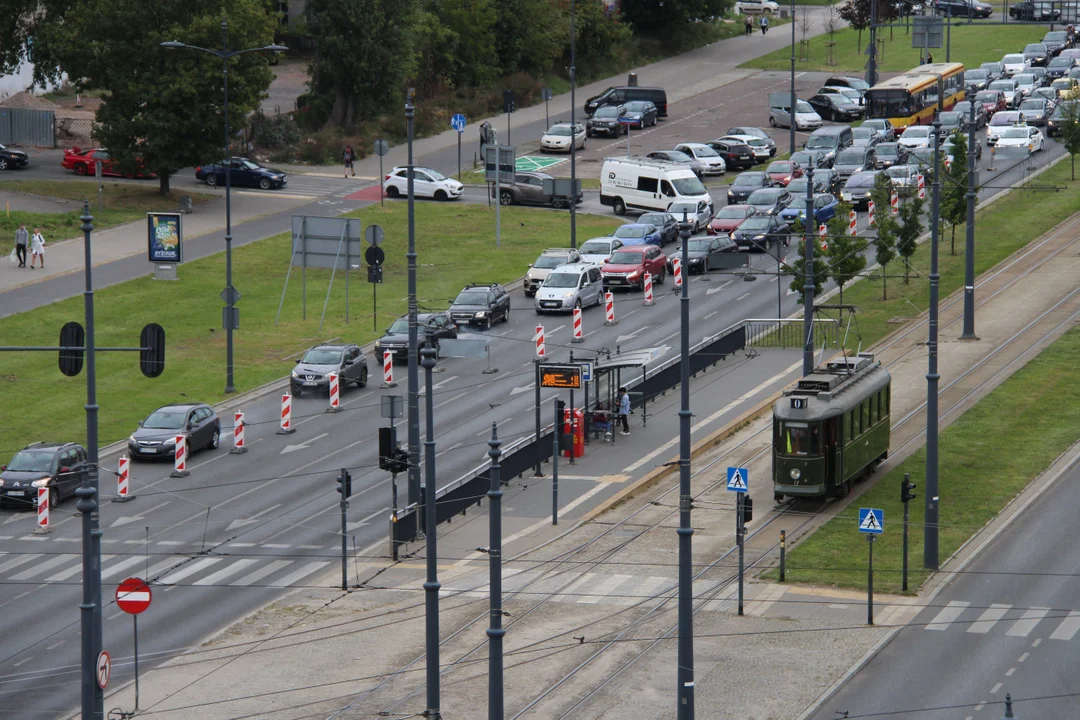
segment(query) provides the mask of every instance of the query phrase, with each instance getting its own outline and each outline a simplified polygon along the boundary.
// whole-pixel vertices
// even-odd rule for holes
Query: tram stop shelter
[[[588,391],[586,397],[585,417],[587,438],[591,428],[593,415],[603,417],[610,423],[613,432],[618,410],[618,388],[626,386],[630,396],[632,409],[641,408],[643,425],[647,425],[649,392],[647,386],[649,372],[660,364],[663,355],[669,348],[649,348],[612,355],[601,361],[596,361],[593,368],[592,396],[592,409],[590,413]],[[593,429],[594,438],[599,434],[599,429]]]

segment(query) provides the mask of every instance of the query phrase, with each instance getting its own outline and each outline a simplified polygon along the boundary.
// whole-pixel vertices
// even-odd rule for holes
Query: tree
[[[417,0],[308,0],[309,27],[316,40],[316,51],[309,70],[313,92],[333,96],[332,124],[350,128],[359,120],[376,116],[391,107],[400,108],[404,101],[405,79],[412,77],[417,66],[414,50],[414,31],[419,21]]]
[[[793,278],[788,286],[793,292],[798,293],[797,302],[801,304],[804,302],[804,293],[806,277],[805,250],[805,237],[798,243],[798,255],[795,261],[784,266],[782,271],[784,275],[789,275]],[[815,241],[815,250],[813,262],[814,285],[820,296],[820,290],[828,280],[828,267],[819,246]]]
[[[961,132],[953,132],[953,157],[948,168],[943,174],[940,207],[941,219],[951,224],[951,241],[950,254],[955,256],[955,229],[958,224],[966,222],[967,212],[968,161],[967,150],[967,136]]]
[[[1075,182],[1075,157],[1080,151],[1080,101],[1070,100],[1065,103],[1061,120],[1062,143],[1070,155],[1071,165],[1071,179]]]
[[[445,30],[448,42],[438,49],[447,65],[453,88],[486,86],[494,82],[502,70],[496,51],[495,27],[497,19],[496,4],[491,0],[426,0],[424,11],[434,15]]]
[[[169,176],[178,169],[221,157],[224,127],[221,60],[197,51],[171,51],[160,48],[161,41],[174,40],[211,49],[221,48],[221,21],[228,21],[229,48],[261,47],[272,43],[277,21],[261,0],[188,0],[183,3],[148,3],[141,0],[73,0],[64,9],[39,21],[34,28],[33,56],[39,73],[47,77],[66,72],[80,90],[100,90],[105,92],[96,115],[95,139],[108,149],[121,168],[134,170],[138,159],[158,176],[162,195],[169,196]],[[229,60],[229,99],[232,128],[242,128],[273,78],[267,58],[253,52]]]
[[[826,254],[829,265],[829,274],[838,285],[840,304],[843,304],[843,287],[866,267],[867,261],[863,254],[868,244],[865,239],[856,235],[851,235],[847,232],[847,220],[851,207],[848,203],[840,202],[833,220],[839,217],[843,219],[841,232],[834,234],[831,226],[828,247]]]
[[[496,15],[494,29],[497,56],[501,63],[501,74],[508,74],[521,71],[538,78],[550,72],[568,44],[569,30],[569,17],[556,3],[531,0],[500,0],[496,4]]]
[[[899,228],[896,247],[898,253],[904,260],[904,283],[909,284],[910,259],[917,249],[917,240],[924,230],[922,222],[922,217],[925,201],[915,198],[901,205]]]
[[[856,29],[858,33],[858,38],[857,45],[860,55],[864,49],[861,43],[861,35],[863,30],[870,28],[871,14],[871,0],[851,0],[839,9],[839,14],[840,18],[846,21],[851,27]],[[888,5],[888,3],[878,3],[879,8],[884,5]]]
[[[624,20],[637,31],[653,35],[662,35],[671,29],[687,25],[691,23],[723,15],[731,4],[728,0],[666,0],[662,3],[655,0],[622,0],[621,9]]]
[[[876,236],[873,242],[875,250],[875,261],[880,266],[883,285],[883,300],[887,299],[887,266],[896,256],[896,243],[899,230],[899,223],[889,209],[893,190],[889,177],[882,173],[876,177],[871,196],[877,208],[883,208],[876,215],[875,225],[876,229]]]

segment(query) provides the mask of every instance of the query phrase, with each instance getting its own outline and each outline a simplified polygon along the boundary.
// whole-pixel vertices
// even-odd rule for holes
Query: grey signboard
[[[355,218],[337,218],[313,216],[292,216],[292,264],[302,267],[330,269],[341,268],[348,269],[355,265],[359,265],[362,255],[361,240],[363,235],[361,221]]]
[[[495,182],[496,152],[498,152],[498,164],[500,171],[499,182],[512,184],[514,182],[516,149],[510,146],[485,146],[485,182]]]
[[[943,24],[941,18],[932,16],[913,16],[912,39],[912,48],[941,48],[943,44]]]

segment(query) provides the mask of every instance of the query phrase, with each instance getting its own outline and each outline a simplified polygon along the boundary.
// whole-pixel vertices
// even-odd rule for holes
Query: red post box
[[[565,457],[571,457],[571,452],[573,453],[572,457],[583,457],[585,446],[584,413],[579,407],[572,410],[568,408],[564,412],[564,422],[563,435],[572,435],[572,443],[571,447],[561,448]],[[573,418],[571,422],[571,413],[573,413]]]

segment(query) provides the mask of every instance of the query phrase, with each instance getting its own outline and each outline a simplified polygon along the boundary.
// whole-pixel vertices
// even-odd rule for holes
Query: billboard
[[[152,213],[147,213],[148,221],[148,258],[151,263],[182,263],[182,215],[178,213]]]

